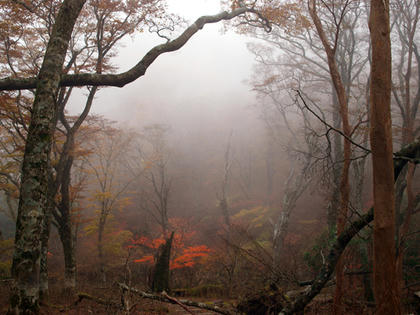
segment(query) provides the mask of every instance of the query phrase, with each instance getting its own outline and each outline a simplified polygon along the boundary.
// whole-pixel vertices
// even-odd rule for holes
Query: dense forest
[[[216,0],[221,13],[210,12],[191,22],[171,0],[0,0],[0,312],[6,314],[323,314],[420,314],[420,179],[416,166],[420,161],[420,65],[419,38],[420,0]],[[210,76],[212,64],[198,64],[185,59],[181,69],[206,76],[183,81],[166,58],[164,68],[150,87],[145,80],[167,55],[181,54],[195,38],[214,24],[245,42],[251,73],[245,77],[223,63],[225,70]],[[216,88],[233,82],[241,82],[239,93],[225,94]],[[131,94],[130,100],[106,97],[118,88]],[[139,53],[136,45],[153,37],[157,44]],[[126,122],[118,118],[127,106],[136,108]],[[217,65],[211,49],[197,52]],[[109,114],[101,115],[94,109],[114,105]],[[135,62],[127,66],[121,55],[129,54]],[[161,104],[149,100],[152,94],[162,95]]]

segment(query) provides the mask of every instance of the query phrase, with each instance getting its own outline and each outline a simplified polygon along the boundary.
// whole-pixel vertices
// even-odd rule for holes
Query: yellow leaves
[[[9,239],[5,240],[0,240],[0,278],[10,277],[10,269],[12,260],[12,256],[14,245],[13,239]]]
[[[96,190],[91,200],[95,200],[100,202],[104,201],[108,199],[112,199],[114,196],[114,194],[112,192],[108,191],[103,192],[98,190]]]
[[[286,33],[291,34],[298,34],[312,25],[306,13],[306,1],[302,0],[258,0],[247,3],[246,0],[244,3],[258,12],[260,18],[269,22],[270,26],[276,26]],[[254,33],[257,18],[253,13],[249,13],[239,25],[237,31],[240,33]],[[239,4],[237,0],[232,0],[229,5],[231,10],[238,8]],[[224,1],[224,7],[228,7],[228,3]]]
[[[106,255],[109,256],[123,257],[126,256],[127,248],[127,247],[123,245],[126,244],[133,236],[133,235],[130,231],[126,230],[117,230],[108,234],[104,243],[104,250]]]
[[[98,230],[98,226],[96,221],[92,220],[91,219],[90,224],[89,224],[84,227],[84,232],[85,230],[86,235],[91,235],[97,232]]]
[[[262,8],[261,11],[265,18],[266,18],[274,24],[281,27],[286,33],[297,34],[303,30],[311,26],[310,20],[308,18],[305,13],[302,1],[290,1],[278,3],[277,0],[273,7],[272,1],[268,1],[271,3],[267,6]]]
[[[15,192],[16,191],[17,193],[17,188],[16,186],[12,184],[7,182],[5,183],[4,183],[0,181],[0,190],[11,192]]]
[[[233,220],[247,223],[256,228],[261,227],[268,222],[268,220],[272,213],[272,210],[267,207],[259,206],[249,209],[244,209],[239,212],[232,217]]]
[[[124,209],[130,205],[132,205],[132,198],[130,197],[125,197],[118,200],[118,208],[117,208],[120,212],[124,210]]]

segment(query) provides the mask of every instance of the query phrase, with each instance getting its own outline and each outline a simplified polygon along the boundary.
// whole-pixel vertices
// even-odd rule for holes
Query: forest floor
[[[76,297],[71,298],[62,294],[62,293],[54,287],[50,289],[50,300],[48,305],[42,305],[40,314],[45,315],[49,314],[53,315],[58,314],[78,315],[101,314],[124,314],[121,309],[121,295],[119,291],[108,288],[83,287],[83,291],[87,297],[81,300]],[[187,314],[198,314],[202,315],[207,314],[218,314],[214,312],[194,307],[188,306],[189,312],[184,309],[179,305],[173,304],[132,296],[130,303],[131,309],[130,314],[135,315],[155,315],[172,314],[176,315]],[[10,288],[7,282],[0,282],[0,314],[6,314],[9,303],[9,292]],[[205,302],[220,302],[220,299],[202,298],[187,298],[190,300]],[[92,297],[97,300],[89,298]]]
[[[87,297],[81,300],[76,297],[69,297],[64,295],[56,288],[52,287],[50,290],[50,304],[41,306],[41,314],[45,315],[49,314],[53,315],[58,314],[79,315],[102,314],[111,315],[124,314],[121,308],[121,292],[117,289],[108,288],[88,287],[81,288]],[[218,314],[214,312],[194,307],[188,306],[188,311],[179,305],[162,302],[143,298],[133,295],[130,300],[131,315],[165,315],[170,314],[179,315],[190,314],[203,315]],[[305,314],[309,315],[322,314],[331,314],[332,310],[332,302],[331,293],[318,295],[305,310]],[[9,286],[3,281],[0,285],[0,314],[6,314],[9,301]],[[224,307],[234,304],[237,301],[217,298],[205,298],[191,297],[193,298],[182,297],[184,299],[215,304],[219,304],[223,303]],[[361,305],[356,305],[352,303],[351,307],[352,311],[345,314],[372,314],[367,308]]]
[[[53,287],[50,291],[50,304],[41,306],[41,314],[45,315],[49,314],[53,315],[58,314],[79,315],[102,314],[123,314],[120,307],[121,296],[119,291],[115,290],[96,288],[88,288],[86,287],[82,289],[90,296],[101,299],[102,302],[108,302],[109,304],[105,305],[93,300],[86,298],[77,303],[78,298],[70,298],[65,296]],[[156,301],[133,296],[131,300],[131,315],[165,315],[169,314],[180,315],[188,314],[205,315],[218,314],[214,312],[194,307],[188,306],[189,312],[184,309],[179,305]],[[6,314],[9,302],[9,286],[5,281],[0,284],[0,314]],[[317,311],[304,314],[329,314],[329,306],[321,301],[318,301]],[[221,303],[223,300],[219,298],[196,298],[198,297],[186,298],[181,298],[200,302]],[[225,305],[236,302],[231,300],[224,300]]]
[[[50,286],[50,297],[49,304],[41,306],[41,314],[52,314],[84,315],[97,314],[116,315],[123,314],[121,300],[121,291],[116,285],[108,287],[97,287],[90,285],[81,286],[78,292],[83,292],[84,299],[79,299],[75,296],[70,297],[62,292],[60,282]],[[179,315],[190,314],[203,315],[218,314],[211,311],[189,306],[185,309],[180,305],[174,304],[143,298],[134,294],[130,298],[130,315],[165,315],[170,314]],[[323,292],[316,297],[305,309],[305,315],[332,314],[332,304],[333,288],[326,288]],[[232,311],[235,309],[236,300],[231,300],[218,297],[183,297],[178,300],[184,299],[197,302],[202,302],[223,307]],[[373,314],[373,309],[360,301],[347,301],[345,314]],[[0,314],[6,314],[9,302],[10,281],[0,281]]]

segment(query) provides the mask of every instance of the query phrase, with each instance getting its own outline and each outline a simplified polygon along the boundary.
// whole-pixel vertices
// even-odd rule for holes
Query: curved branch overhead
[[[216,23],[225,20],[229,20],[246,13],[253,13],[259,15],[252,9],[244,7],[239,7],[230,12],[224,11],[215,15],[205,16],[200,17],[192,24],[180,35],[176,38],[163,44],[158,45],[149,50],[137,64],[127,71],[117,74],[97,74],[93,73],[73,74],[63,74],[59,85],[68,87],[75,86],[107,86],[122,87],[144,75],[149,66],[162,54],[178,50],[186,44],[190,38],[207,24]],[[0,90],[17,90],[32,89],[36,88],[37,82],[37,77],[25,78],[15,78],[9,77],[0,80]]]

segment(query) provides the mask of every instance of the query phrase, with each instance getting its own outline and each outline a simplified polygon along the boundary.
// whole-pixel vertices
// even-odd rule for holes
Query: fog
[[[199,134],[203,128],[215,129],[219,132],[240,129],[244,122],[255,120],[256,114],[250,109],[255,103],[254,94],[250,91],[250,87],[244,82],[251,74],[253,63],[253,57],[246,48],[246,43],[251,39],[233,32],[223,30],[223,25],[220,23],[206,26],[189,40],[180,50],[162,55],[151,65],[144,76],[123,88],[103,88],[98,93],[91,112],[122,123],[126,126],[138,129],[145,125],[157,123],[171,126],[172,132],[180,137],[192,133]],[[146,31],[125,40],[114,61],[121,71],[125,71],[138,62],[148,50],[165,40]],[[178,0],[169,6],[171,12],[179,14],[190,22],[203,15],[214,14],[221,10],[217,1],[199,0]],[[69,113],[76,114],[84,104],[83,92],[79,92],[78,97],[74,97],[68,107]]]
[[[90,114],[101,115],[108,119],[117,121],[120,126],[141,132],[145,126],[156,124],[170,127],[166,137],[168,148],[171,153],[169,172],[174,181],[170,201],[170,216],[192,214],[202,218],[208,210],[213,215],[220,216],[217,207],[217,196],[220,192],[224,168],[224,153],[230,141],[232,145],[231,160],[247,159],[250,154],[254,157],[258,156],[260,168],[254,166],[258,173],[254,178],[254,189],[265,195],[266,185],[264,163],[265,142],[264,127],[255,108],[256,96],[246,82],[251,76],[254,66],[254,58],[247,48],[247,42],[256,40],[244,35],[240,35],[229,29],[221,23],[207,25],[198,32],[180,50],[159,56],[142,77],[122,88],[106,87],[98,92]],[[118,66],[118,71],[126,71],[135,64],[153,47],[164,42],[162,38],[146,32],[125,39],[114,59],[114,64]],[[169,8],[172,13],[178,14],[187,20],[188,25],[200,16],[218,13],[221,9],[217,1],[197,0],[172,1]],[[71,114],[76,114],[84,106],[86,90],[80,90],[70,103],[68,109]],[[232,186],[229,193],[235,199],[240,191]],[[237,187],[238,169],[230,180]],[[183,31],[182,27],[172,38]]]

